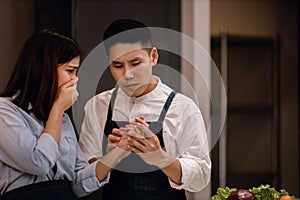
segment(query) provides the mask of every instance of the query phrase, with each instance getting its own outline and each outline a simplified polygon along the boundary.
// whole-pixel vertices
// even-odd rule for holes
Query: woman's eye
[[[68,69],[70,70],[65,70],[70,74],[75,74],[79,71],[76,69]]]

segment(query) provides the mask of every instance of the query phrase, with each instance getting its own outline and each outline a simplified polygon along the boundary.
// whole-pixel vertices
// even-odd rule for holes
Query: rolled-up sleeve
[[[209,183],[211,171],[211,165],[209,157],[207,156],[206,158],[202,158],[202,159],[195,162],[195,159],[193,159],[183,158],[179,159],[182,169],[182,180],[181,178],[182,183],[183,184],[179,185],[173,182],[169,179],[169,180],[171,187],[178,189],[184,189],[191,192],[196,192],[200,191]],[[194,170],[197,169],[199,170]]]
[[[181,108],[179,115],[180,116],[176,126],[170,126],[170,132],[172,132],[176,142],[175,143],[176,149],[177,157],[181,165],[182,172],[181,185],[174,184],[169,178],[170,186],[177,189],[183,189],[192,192],[197,192],[202,190],[209,183],[211,174],[211,161],[209,155],[209,149],[205,126],[203,118],[201,113],[198,107],[189,99],[184,99],[185,102],[181,103],[178,107]]]

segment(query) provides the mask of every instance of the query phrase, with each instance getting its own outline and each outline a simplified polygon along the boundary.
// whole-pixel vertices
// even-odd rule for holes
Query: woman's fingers
[[[71,79],[65,83],[60,86],[63,88],[67,88],[75,86],[77,86],[77,83],[79,79],[80,78],[76,77]]]
[[[70,80],[59,87],[58,90],[55,104],[56,102],[63,110],[67,110],[77,99],[79,94],[77,90],[77,85],[78,79],[77,77],[75,78]]]

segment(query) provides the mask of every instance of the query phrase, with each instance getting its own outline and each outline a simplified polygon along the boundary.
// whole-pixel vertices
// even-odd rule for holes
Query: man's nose
[[[124,78],[126,79],[130,79],[134,77],[134,71],[131,67],[127,66],[125,66],[124,74]]]

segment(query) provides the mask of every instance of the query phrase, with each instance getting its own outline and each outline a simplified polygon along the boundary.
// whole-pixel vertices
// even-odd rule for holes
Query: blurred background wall
[[[299,173],[300,169],[299,162],[300,155],[299,154],[299,2],[296,0],[289,0],[285,1],[277,0],[265,0],[261,1],[253,0],[211,0],[211,31],[212,35],[218,35],[221,28],[227,28],[229,34],[237,35],[256,36],[260,37],[265,36],[271,36],[273,32],[278,32],[280,39],[280,56],[279,60],[280,70],[279,80],[280,98],[280,125],[279,146],[280,186],[287,189],[293,193],[299,194]],[[256,144],[250,144],[249,147],[254,146]],[[253,86],[253,90],[258,89]],[[230,58],[234,60],[239,58]],[[248,92],[253,93],[250,89]],[[253,82],[257,81],[255,78]],[[237,86],[238,82],[234,84]]]
[[[3,88],[7,81],[17,57],[19,51],[26,39],[33,33],[34,29],[34,4],[33,0],[0,0],[0,88]]]
[[[299,196],[300,181],[299,150],[299,31],[299,4],[297,0],[216,0],[210,0],[210,11],[210,31],[212,35],[218,35],[222,27],[226,27],[229,33],[241,35],[267,36],[276,31],[280,36],[280,110],[279,161],[280,171],[280,188],[285,188],[291,193]],[[88,17],[83,14],[110,16],[115,13],[119,16],[143,16],[149,26],[159,26],[166,27],[185,32],[194,38],[199,37],[198,32],[193,30],[197,20],[193,16],[201,16],[201,13],[191,16],[191,20],[183,20],[190,12],[183,12],[185,16],[182,16],[182,6],[187,6],[187,9],[195,9],[194,6],[200,6],[196,2],[201,0],[162,1],[158,0],[148,1],[138,1],[130,14],[126,14],[124,9],[125,1],[92,0],[88,1],[80,0],[51,1],[33,0],[0,0],[0,89],[2,89],[7,81],[22,45],[27,37],[37,30],[50,26],[55,27],[67,34],[73,34],[87,52],[99,42],[97,33],[88,28]],[[104,27],[109,23],[104,16],[98,21],[103,21],[100,27]],[[78,35],[86,30],[90,37]],[[106,10],[102,8],[97,9],[98,5],[105,5]],[[88,8],[88,4],[93,4],[97,6]],[[161,16],[157,21],[153,15]],[[143,13],[140,8],[147,9]],[[152,1],[159,7],[153,6]],[[122,1],[124,5],[120,6]]]

